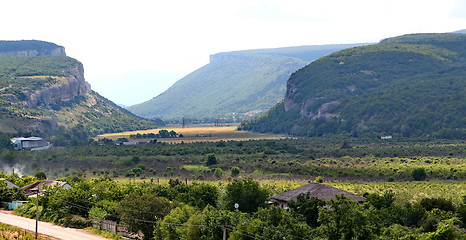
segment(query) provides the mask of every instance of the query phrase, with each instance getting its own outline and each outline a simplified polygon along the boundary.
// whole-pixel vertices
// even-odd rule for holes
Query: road
[[[85,231],[80,229],[67,228],[59,226],[46,222],[39,222],[38,227],[38,233],[46,235],[51,236],[55,238],[66,240],[108,240],[108,239]],[[14,215],[4,211],[0,211],[0,222],[35,232],[35,220]]]

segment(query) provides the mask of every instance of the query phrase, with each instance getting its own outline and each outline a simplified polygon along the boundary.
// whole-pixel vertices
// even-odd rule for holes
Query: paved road
[[[83,230],[77,229],[67,228],[55,225],[50,223],[44,222],[39,222],[38,227],[38,233],[43,234],[50,236],[60,239],[67,240],[107,240],[109,239],[93,234],[89,233]],[[9,212],[0,211],[0,222],[35,232],[35,220],[14,215],[7,213]]]

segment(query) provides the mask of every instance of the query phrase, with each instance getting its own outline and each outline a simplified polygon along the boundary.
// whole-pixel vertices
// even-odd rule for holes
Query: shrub
[[[426,209],[428,211],[430,211],[436,208],[444,211],[448,211],[452,212],[456,210],[455,209],[452,201],[450,200],[445,199],[441,198],[425,198],[420,201],[420,205]]]
[[[231,176],[234,177],[238,176],[240,173],[240,168],[238,167],[232,167],[230,171],[231,171]]]
[[[87,226],[87,222],[86,218],[76,215],[69,215],[65,217],[60,219],[58,223],[63,226],[67,227],[78,228],[84,228]]]
[[[217,158],[215,154],[213,153],[209,153],[204,156],[204,161],[206,166],[209,166],[217,164]]]
[[[412,178],[416,181],[421,181],[425,180],[426,176],[427,176],[426,172],[424,168],[416,168],[412,170],[411,174]]]
[[[317,178],[316,176],[315,182],[319,183],[323,183],[324,181],[323,177],[319,176]]]

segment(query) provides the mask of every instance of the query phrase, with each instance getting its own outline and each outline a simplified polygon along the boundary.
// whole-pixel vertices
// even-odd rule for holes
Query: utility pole
[[[40,183],[41,185],[40,181],[37,188],[36,201],[36,216],[35,233],[35,239],[37,240],[38,238],[38,220],[39,216],[38,207],[38,202],[40,190]]]
[[[227,226],[223,226],[223,240],[227,240]]]

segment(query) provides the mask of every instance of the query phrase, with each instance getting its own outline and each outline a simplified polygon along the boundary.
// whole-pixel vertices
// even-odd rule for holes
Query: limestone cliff
[[[72,100],[76,97],[81,96],[86,96],[90,94],[91,90],[89,83],[85,82],[83,65],[80,63],[76,66],[66,71],[70,76],[62,78],[58,83],[46,88],[31,92],[29,92],[27,99],[24,103],[24,106],[28,108],[36,108],[39,104],[43,104],[49,108],[51,104],[56,104],[62,102],[66,102]]]
[[[0,57],[3,56],[66,56],[65,49],[63,46],[60,46],[53,43],[43,41],[33,40],[21,40],[19,41],[0,41]]]
[[[95,135],[103,133],[127,131],[142,129],[154,128],[157,126],[153,122],[140,118],[119,107],[92,90],[89,84],[85,81],[83,65],[77,60],[66,56],[64,48],[53,43],[31,40],[33,41],[0,41],[0,132],[13,133],[55,134],[72,129],[91,135]]]

